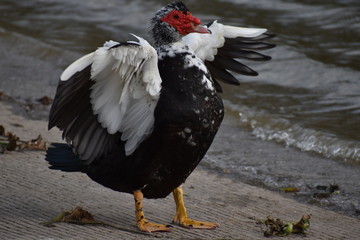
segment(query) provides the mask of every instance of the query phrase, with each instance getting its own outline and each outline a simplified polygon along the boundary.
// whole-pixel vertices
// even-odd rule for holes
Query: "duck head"
[[[181,2],[173,2],[161,8],[151,20],[151,24],[150,33],[156,44],[158,46],[170,44],[178,41],[184,36],[190,33],[201,33],[206,34],[210,33],[207,28],[199,24],[201,23],[200,19],[193,16],[192,15],[187,7]]]

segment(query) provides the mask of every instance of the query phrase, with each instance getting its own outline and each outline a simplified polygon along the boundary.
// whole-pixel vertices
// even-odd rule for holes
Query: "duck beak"
[[[207,29],[207,27],[200,25],[194,25],[192,29],[193,31],[193,32],[205,34],[208,34],[212,33]]]
[[[208,28],[199,24],[196,24],[192,22],[193,23],[189,23],[192,25],[190,25],[185,29],[184,30],[184,35],[186,35],[190,33],[194,33],[209,34],[211,33],[210,30],[206,29]]]

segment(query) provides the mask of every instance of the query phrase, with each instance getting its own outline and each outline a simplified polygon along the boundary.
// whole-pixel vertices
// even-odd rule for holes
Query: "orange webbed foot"
[[[156,223],[148,222],[148,221],[144,219],[143,221],[138,221],[137,224],[138,229],[144,232],[171,232],[171,229],[169,229],[173,226],[169,225],[157,224]]]
[[[133,193],[134,195],[136,214],[136,223],[139,230],[145,232],[169,232],[171,231],[170,227],[172,226],[170,225],[166,225],[153,223],[146,220],[142,208],[143,195],[141,191],[139,190],[138,190]]]
[[[174,189],[173,193],[175,202],[176,204],[176,212],[175,216],[173,220],[173,223],[175,223],[186,228],[195,229],[214,229],[218,227],[219,225],[215,223],[209,222],[205,222],[189,219],[187,213],[184,203],[183,195],[183,191],[181,187],[177,187],[179,188]]]
[[[211,230],[217,228],[219,225],[215,223],[210,222],[206,222],[194,220],[190,219],[186,217],[181,218],[181,219],[176,216],[175,215],[173,222],[174,224],[178,224],[183,227],[191,229],[207,229]]]

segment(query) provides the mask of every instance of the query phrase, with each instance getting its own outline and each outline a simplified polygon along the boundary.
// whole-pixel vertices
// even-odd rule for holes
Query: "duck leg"
[[[168,225],[157,224],[150,222],[145,219],[144,213],[142,209],[143,193],[139,190],[138,190],[133,193],[135,201],[136,216],[137,226],[141,231],[146,232],[170,232],[170,226]]]
[[[173,194],[176,205],[176,213],[173,220],[173,223],[177,223],[181,226],[188,228],[201,229],[214,229],[219,226],[218,224],[209,222],[205,222],[193,220],[188,218],[187,212],[184,203],[182,186],[179,187],[173,190]]]

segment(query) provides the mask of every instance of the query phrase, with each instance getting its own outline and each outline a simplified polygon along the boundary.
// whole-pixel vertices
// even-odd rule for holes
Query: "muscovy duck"
[[[134,194],[135,201],[137,227],[145,232],[169,231],[169,226],[146,221],[142,207],[143,198],[164,198],[172,192],[176,203],[176,212],[173,222],[188,228],[215,229],[217,224],[189,219],[184,205],[182,185],[204,156],[211,144],[223,118],[224,110],[222,101],[217,92],[222,91],[219,81],[239,86],[238,80],[227,70],[246,75],[258,75],[255,71],[233,59],[242,58],[253,60],[268,60],[271,58],[253,51],[271,48],[275,46],[262,41],[274,36],[266,33],[266,29],[233,27],[224,25],[214,21],[204,26],[200,25],[200,20],[192,15],[182,2],[174,2],[160,9],[152,19],[150,32],[154,42],[155,48],[142,38],[133,35],[138,41],[117,42],[109,41],[95,51],[84,56],[73,63],[62,73],[49,117],[49,129],[55,126],[62,130],[67,144],[55,143],[47,150],[46,160],[50,163],[50,168],[69,172],[80,171],[85,173],[93,180],[112,190]]]

